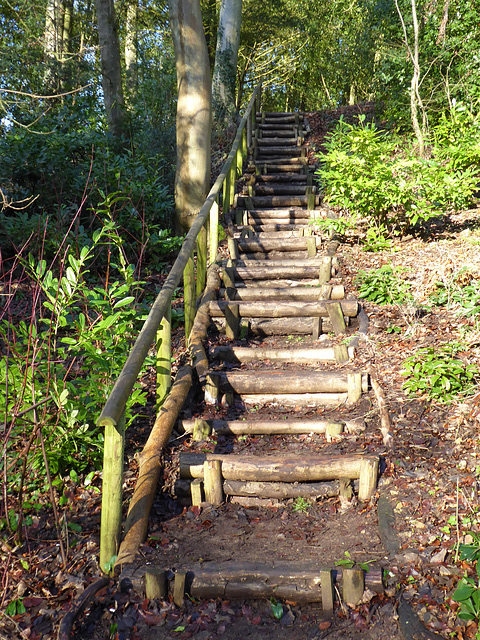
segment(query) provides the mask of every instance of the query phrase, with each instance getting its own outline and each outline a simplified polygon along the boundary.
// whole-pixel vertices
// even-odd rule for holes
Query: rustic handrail
[[[185,238],[179,253],[148,315],[97,421],[97,425],[105,427],[100,554],[100,568],[104,571],[111,571],[113,559],[118,550],[121,519],[122,495],[123,452],[125,432],[125,407],[149,350],[158,335],[158,330],[162,323],[168,322],[172,297],[182,277],[191,272],[193,267],[193,253],[197,242],[197,279],[203,291],[205,275],[200,269],[206,270],[206,251],[207,233],[202,233],[210,213],[210,231],[208,238],[210,263],[216,260],[218,237],[218,203],[220,191],[223,185],[223,209],[226,213],[233,202],[235,182],[237,171],[241,172],[241,165],[252,142],[252,130],[257,106],[260,102],[261,88],[260,83],[255,89],[239,125],[229,154],[216,180]],[[193,278],[193,287],[189,284],[189,291],[184,291],[184,301],[187,306],[187,292],[191,309],[185,309],[186,320],[195,315],[195,282]],[[190,328],[185,322],[187,336]],[[186,277],[184,290],[188,285]]]

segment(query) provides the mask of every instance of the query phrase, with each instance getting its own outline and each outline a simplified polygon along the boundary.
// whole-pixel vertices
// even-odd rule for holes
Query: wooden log
[[[200,418],[195,418],[194,422],[193,433],[193,440],[198,442],[199,441],[203,441],[209,438],[211,431],[211,426],[208,421],[204,420]]]
[[[332,325],[335,335],[343,335],[346,331],[346,327],[344,319],[343,306],[340,302],[336,301],[334,302],[330,302],[326,305],[326,309]],[[355,316],[358,312],[358,305],[357,307]]]
[[[183,607],[185,595],[185,587],[187,572],[179,570],[175,572],[174,585],[173,600],[176,606]]]
[[[254,196],[262,196],[295,195],[306,195],[307,184],[292,184],[272,183],[270,184],[257,184],[254,188]]]
[[[363,595],[365,585],[364,584],[364,573],[362,569],[348,568],[343,568],[343,599],[346,604],[353,608],[357,606],[361,602]]]
[[[320,285],[328,282],[331,278],[332,274],[332,260],[330,256],[324,256],[319,270],[319,275],[318,279]]]
[[[275,266],[284,266],[283,262],[288,261],[290,266],[294,260],[296,264],[305,262],[308,258],[308,252],[306,251],[277,251],[249,253],[244,253],[240,254],[242,259],[239,266],[261,266],[267,266],[263,264],[268,262],[270,267],[271,261],[275,261]]]
[[[290,348],[286,349],[263,347],[243,347],[226,345],[216,347],[210,350],[209,355],[210,359],[233,363],[238,363],[255,362],[265,360],[277,362],[311,363],[318,362],[334,361],[339,362],[336,347],[326,348]],[[346,359],[342,359],[344,363],[354,356],[354,348],[341,345],[345,349],[346,355]],[[344,350],[342,349],[342,358],[344,354]]]
[[[219,401],[220,395],[219,382],[218,378],[212,378],[207,374],[206,378],[206,382],[204,392],[204,398],[206,404],[215,404]]]
[[[372,387],[376,397],[379,409],[381,422],[380,430],[382,434],[383,444],[389,448],[392,448],[394,443],[391,431],[391,425],[385,394],[371,368],[368,369],[368,370]]]
[[[360,470],[359,486],[358,499],[361,501],[368,501],[373,495],[376,489],[378,476],[378,468],[379,462],[378,458],[366,458],[361,461]]]
[[[220,505],[223,501],[223,484],[221,467],[223,463],[219,460],[207,460],[204,461],[204,484],[205,498],[206,502],[215,505]]]
[[[343,423],[326,420],[303,420],[299,419],[279,420],[250,420],[228,421],[217,419],[213,419],[207,421],[211,428],[219,435],[243,435],[256,434],[260,435],[279,434],[288,434],[293,435],[297,434],[320,433],[325,433],[331,424],[333,429],[343,428]],[[177,427],[187,433],[192,433],[194,428],[195,420],[182,420],[178,422]]]
[[[362,391],[368,391],[368,373],[363,376],[358,372],[353,372],[348,374],[347,391],[349,404],[353,404],[359,401],[361,397]]]
[[[337,407],[346,403],[348,398],[347,393],[293,393],[289,394],[281,393],[261,394],[256,394],[240,395],[239,398],[243,404],[251,406],[271,404],[277,406],[286,406],[290,407],[307,406],[315,407],[320,406]]]
[[[223,485],[223,490],[226,495],[233,496],[241,496],[280,499],[285,499],[301,497],[311,499],[331,497],[339,495],[339,485],[338,481],[318,483],[295,483],[265,482],[247,481],[247,482],[227,480]]]
[[[195,478],[190,485],[190,494],[191,498],[192,506],[200,506],[203,501],[203,480],[200,478]]]
[[[312,214],[310,210],[294,208],[287,208],[283,209],[279,208],[265,208],[261,209],[249,209],[247,212],[247,217],[256,218],[264,220],[270,224],[273,224],[267,221],[271,219],[281,219],[283,223],[290,221],[293,223],[298,221],[307,223],[306,222],[312,218]]]
[[[216,298],[217,292],[220,286],[220,279],[219,270],[216,265],[211,265],[207,271],[207,283],[205,292],[200,302],[188,340],[188,347],[192,361],[195,367],[201,384],[205,382],[206,377],[209,367],[205,351],[203,345],[203,341],[207,334],[207,330],[210,322],[209,307],[210,302]]]
[[[289,239],[279,238],[242,238],[238,239],[238,249],[242,252],[261,252],[278,251],[282,252],[299,251],[307,251],[308,247],[307,237],[294,237]],[[311,239],[320,246],[321,242],[320,238],[312,236]]]
[[[235,291],[234,300],[248,301],[261,300],[265,301],[274,300],[284,301],[287,300],[294,301],[313,302],[319,300],[320,295],[322,299],[327,300],[329,295],[330,299],[339,300],[345,298],[345,290],[343,285],[333,285],[328,293],[324,288],[325,284],[321,287],[284,287],[280,288],[276,287],[238,287]],[[221,298],[225,290],[220,289],[219,295]]]
[[[349,373],[341,371],[302,371],[261,370],[257,369],[253,372],[245,371],[211,371],[208,376],[213,380],[217,379],[221,391],[233,391],[238,394],[263,393],[346,393],[349,386]],[[359,373],[362,388],[366,390],[368,386],[368,375]]]
[[[145,594],[147,599],[152,600],[157,599],[162,600],[166,598],[168,592],[167,579],[167,571],[155,566],[147,566],[145,572]]]
[[[313,324],[317,319],[320,323],[320,333],[328,333],[331,329],[331,325],[329,319],[323,318],[255,318],[241,319],[240,324],[240,330],[244,327],[246,331],[251,334],[263,337],[273,335],[311,335],[313,331]],[[212,320],[220,332],[225,332],[225,319],[213,317]]]
[[[225,480],[230,480],[278,482],[316,482],[347,477],[354,479],[360,477],[361,461],[364,457],[379,459],[375,456],[365,456],[358,454],[339,456],[325,456],[309,454],[300,456],[296,455],[264,456],[247,456],[239,454],[223,454],[181,452],[179,457],[180,477],[185,478],[203,478],[205,460],[220,460],[222,464],[222,474]]]
[[[161,452],[170,439],[171,432],[191,386],[192,380],[192,367],[184,366],[178,372],[171,390],[158,414],[146,444],[139,457],[139,470],[134,492],[130,505],[125,526],[125,535],[119,550],[116,566],[133,562],[137,552],[146,535],[149,515],[156,491],[161,469]]]
[[[320,570],[321,590],[322,595],[321,599],[323,612],[324,616],[329,617],[333,615],[334,605],[334,596],[333,575],[331,570]]]
[[[256,266],[242,267],[236,267],[232,269],[235,280],[250,280],[255,279],[270,280],[279,278],[284,279],[290,278],[291,279],[310,279],[318,277],[318,267],[314,264],[300,267],[292,266],[287,268],[283,266],[271,266],[268,268]]]
[[[344,300],[333,303],[328,303],[324,301],[312,302],[303,302],[300,304],[296,301],[249,301],[235,300],[231,302],[213,300],[209,306],[209,310],[211,317],[220,317],[226,313],[226,309],[233,309],[234,305],[238,308],[239,314],[243,317],[259,317],[276,318],[301,317],[329,317],[329,312],[333,305],[338,305],[333,308],[334,315],[336,326],[339,321],[337,314],[342,317],[342,326],[345,327],[343,316],[352,317],[356,317],[360,306],[356,300]]]
[[[215,562],[206,562],[187,567],[192,579],[189,594],[194,597],[204,599],[233,597],[242,599],[272,597],[289,599],[298,602],[321,602],[323,572],[330,572],[330,580],[340,584],[345,582],[345,574],[348,569],[338,567],[332,570],[326,565],[306,563],[298,559],[294,562],[288,563],[263,564],[256,562],[243,561],[219,563]],[[378,593],[378,576],[381,576],[381,569],[372,567],[363,579],[366,587]]]
[[[223,312],[225,316],[226,324],[225,333],[226,331],[226,337],[232,340],[236,340],[238,338],[240,325],[240,311],[238,303],[228,302],[223,306]],[[214,305],[214,302],[210,303]]]

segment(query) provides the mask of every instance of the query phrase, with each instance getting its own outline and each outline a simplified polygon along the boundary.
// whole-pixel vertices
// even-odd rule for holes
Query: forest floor
[[[387,586],[384,596],[372,595],[356,609],[339,608],[332,619],[323,619],[320,607],[285,603],[280,621],[273,616],[271,602],[188,601],[182,610],[170,602],[150,602],[134,591],[122,591],[115,582],[98,593],[93,604],[78,619],[74,637],[80,639],[194,638],[200,640],[227,638],[310,640],[425,638],[475,638],[477,622],[466,623],[457,618],[458,606],[451,597],[465,571],[472,575],[473,564],[462,561],[455,549],[459,543],[476,545],[480,538],[480,510],[478,504],[480,394],[456,398],[448,405],[421,395],[408,396],[404,389],[404,359],[427,347],[437,354],[443,345],[458,341],[466,345],[457,357],[480,369],[480,324],[478,315],[464,316],[452,293],[480,282],[480,209],[436,218],[423,233],[396,240],[391,248],[373,253],[363,250],[361,228],[349,233],[338,251],[345,290],[359,296],[358,274],[388,265],[398,268],[411,296],[407,304],[380,305],[367,301],[363,303],[370,321],[369,334],[357,351],[357,367],[371,366],[384,390],[392,426],[393,450],[386,450],[379,430],[380,418],[373,391],[351,413],[352,430],[338,442],[326,443],[322,435],[289,439],[291,450],[301,453],[303,449],[342,452],[366,451],[382,455],[382,473],[376,498],[368,506],[353,503],[346,508],[335,497],[296,511],[291,501],[263,509],[250,509],[230,504],[214,509],[186,508],[170,495],[175,456],[193,445],[178,435],[165,459],[164,488],[153,507],[151,529],[140,553],[145,563],[160,560],[173,568],[179,561],[228,559],[240,551],[243,558],[265,561],[271,557],[336,562],[351,558],[384,568]],[[90,484],[68,482],[65,494],[70,501],[58,510],[68,536],[62,541],[66,556],[65,565],[51,512],[46,504],[28,523],[24,545],[18,546],[1,531],[0,550],[3,601],[0,616],[0,638],[37,640],[57,637],[59,622],[83,590],[100,576],[98,565],[101,478],[98,473]],[[342,113],[347,120],[362,108],[347,109],[312,115],[310,144],[318,149],[325,133]],[[127,498],[134,487],[137,465],[134,457],[150,428],[146,420],[132,429],[125,480]],[[394,508],[395,520],[389,531],[378,529],[378,504],[386,498]],[[249,449],[285,448],[283,437],[249,439]],[[451,294],[449,306],[434,306],[431,296],[438,291],[438,282]],[[409,622],[414,631],[401,630],[405,607],[416,614]],[[216,450],[229,450],[230,442],[217,439]],[[177,354],[185,352],[181,338],[177,336]],[[194,416],[197,408],[193,403],[189,411]]]

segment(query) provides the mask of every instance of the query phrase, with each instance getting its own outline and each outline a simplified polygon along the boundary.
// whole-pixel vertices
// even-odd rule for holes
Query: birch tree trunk
[[[216,122],[225,122],[231,119],[236,113],[236,103],[235,99],[236,85],[236,73],[241,25],[242,0],[221,0],[215,60],[212,83],[212,95],[215,118]]]
[[[208,193],[210,180],[211,92],[210,67],[199,0],[170,0],[169,9],[171,28],[176,61],[177,83],[178,92],[176,126],[177,160],[175,187],[176,226],[178,232],[184,232],[190,228]]]
[[[110,132],[116,139],[120,139],[124,133],[125,119],[125,113],[122,83],[120,49],[118,29],[113,0],[95,0],[101,65],[102,83],[107,120]]]

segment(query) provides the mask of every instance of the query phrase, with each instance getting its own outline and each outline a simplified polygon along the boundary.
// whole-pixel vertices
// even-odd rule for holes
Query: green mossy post
[[[157,332],[156,343],[156,381],[157,385],[156,402],[156,412],[157,414],[164,401],[171,387],[171,306],[169,306]]]
[[[238,158],[238,147],[237,149],[236,156],[232,162],[229,173],[230,174],[229,183],[228,207],[227,211],[229,211],[232,206],[234,201],[235,191],[235,187],[237,175],[237,163],[236,159]]]
[[[120,538],[122,515],[122,493],[124,458],[125,414],[125,409],[116,425],[109,424],[105,425],[103,472],[101,518],[100,553],[100,569],[105,573],[110,573],[111,569],[107,566],[117,554],[120,542]]]
[[[204,225],[198,235],[197,242],[196,281],[196,297],[200,298],[203,293],[205,287],[206,281],[207,257],[207,230],[205,225]]]
[[[184,302],[185,324],[185,335],[187,339],[193,326],[196,309],[195,280],[195,269],[193,255],[190,255],[184,270],[183,276],[184,290]]]
[[[229,212],[230,208],[230,192],[231,172],[229,169],[223,183],[223,215]]]
[[[216,260],[218,249],[219,213],[218,198],[212,205],[210,210],[209,221],[209,252],[208,263],[209,265],[215,262]]]

